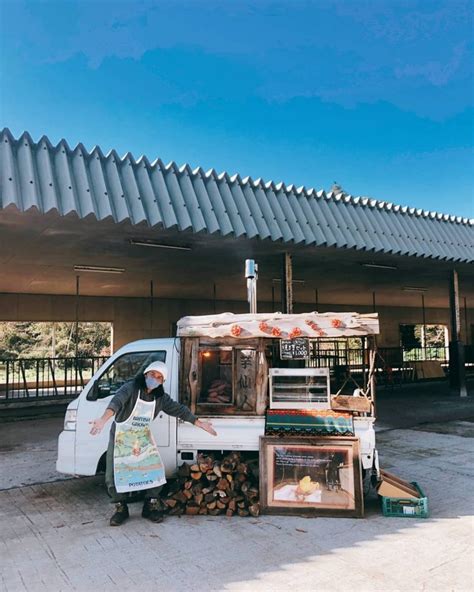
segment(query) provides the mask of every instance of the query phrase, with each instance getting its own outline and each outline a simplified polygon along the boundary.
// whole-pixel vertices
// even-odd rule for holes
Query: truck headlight
[[[68,409],[66,412],[64,422],[64,430],[73,431],[77,430],[76,429],[76,424],[77,410],[75,409]]]

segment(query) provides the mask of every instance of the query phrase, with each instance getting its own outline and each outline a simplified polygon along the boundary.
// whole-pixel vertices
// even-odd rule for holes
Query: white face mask
[[[149,390],[153,390],[162,384],[162,380],[156,378],[152,376],[145,376],[145,379],[146,385]]]

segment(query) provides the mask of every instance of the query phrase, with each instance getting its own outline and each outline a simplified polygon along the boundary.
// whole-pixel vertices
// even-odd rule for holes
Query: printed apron
[[[121,493],[148,489],[160,486],[166,482],[164,466],[151,430],[151,422],[153,421],[156,401],[149,402],[142,400],[139,392],[135,406],[129,418],[122,422],[116,422],[116,428],[114,446],[114,479],[117,492]]]

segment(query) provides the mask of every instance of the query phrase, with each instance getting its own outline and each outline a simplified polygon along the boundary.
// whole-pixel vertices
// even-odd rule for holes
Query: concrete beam
[[[449,348],[450,355],[449,366],[449,374],[450,386],[459,396],[463,397],[467,396],[465,369],[465,358],[464,345],[461,339],[460,306],[459,297],[459,285],[458,274],[456,270],[452,270],[450,281],[450,304],[451,332]]]

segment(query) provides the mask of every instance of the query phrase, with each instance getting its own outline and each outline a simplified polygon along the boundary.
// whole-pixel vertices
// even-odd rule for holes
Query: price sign
[[[305,359],[309,358],[309,339],[305,338],[296,338],[289,340],[280,340],[280,358],[290,360],[301,359]]]

